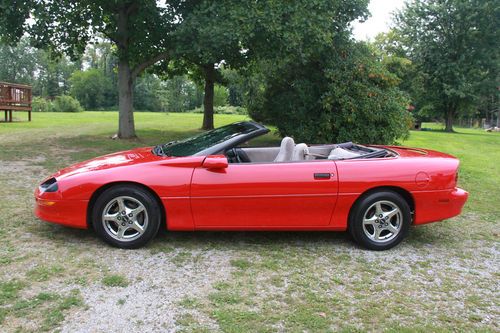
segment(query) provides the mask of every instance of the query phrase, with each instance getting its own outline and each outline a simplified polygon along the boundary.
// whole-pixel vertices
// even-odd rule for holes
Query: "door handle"
[[[330,179],[332,175],[331,173],[314,173],[314,179]]]

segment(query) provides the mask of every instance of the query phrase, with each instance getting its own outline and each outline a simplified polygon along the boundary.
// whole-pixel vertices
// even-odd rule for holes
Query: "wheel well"
[[[400,187],[392,186],[382,186],[378,187],[372,188],[364,192],[359,196],[351,207],[349,212],[348,223],[349,225],[352,211],[355,205],[363,198],[373,193],[383,191],[391,191],[401,195],[409,205],[413,220],[413,217],[415,208],[415,204],[414,199],[410,192]]]
[[[114,182],[106,184],[102,186],[95,190],[90,199],[87,208],[87,224],[89,228],[93,228],[91,214],[97,199],[104,191],[112,187],[119,185],[132,185],[140,187],[149,192],[156,200],[160,208],[161,214],[161,222],[162,220],[161,226],[166,227],[166,212],[161,200],[157,193],[147,186],[140,183],[134,182],[129,182],[124,181],[120,182]]]

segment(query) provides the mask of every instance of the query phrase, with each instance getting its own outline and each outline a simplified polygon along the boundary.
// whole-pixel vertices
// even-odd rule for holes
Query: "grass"
[[[53,266],[49,267],[41,266],[28,271],[26,275],[29,280],[37,281],[39,282],[48,281],[51,277],[56,275],[59,274],[64,271],[64,268],[60,266]]]
[[[500,206],[500,134],[459,128],[456,133],[445,133],[433,124],[426,124],[430,131],[411,132],[410,138],[401,144],[439,150],[460,157],[460,185],[471,193],[462,215],[449,221],[412,228],[409,238],[394,250],[378,253],[360,249],[343,233],[208,232],[204,233],[171,232],[160,235],[147,249],[130,252],[129,261],[139,257],[159,259],[156,270],[167,276],[172,272],[162,270],[162,264],[184,274],[186,285],[193,276],[208,277],[209,271],[199,267],[216,264],[217,270],[227,271],[199,293],[172,300],[179,312],[175,322],[180,331],[212,331],[239,332],[245,331],[272,332],[377,331],[398,332],[499,331],[498,245]],[[183,138],[199,132],[201,114],[136,113],[136,126],[139,140],[109,140],[116,130],[117,112],[86,112],[75,114],[53,113],[34,114],[32,122],[0,123],[0,238],[0,332],[58,330],[75,310],[94,306],[84,302],[89,292],[102,290],[106,297],[116,297],[113,304],[120,309],[134,303],[134,298],[122,293],[139,284],[149,284],[148,270],[136,275],[128,271],[123,251],[107,247],[89,231],[74,230],[39,222],[32,215],[34,186],[46,175],[72,163],[115,151]],[[216,115],[216,127],[242,119],[246,116]],[[149,288],[154,290],[163,288],[162,276],[155,276]],[[279,138],[271,133],[260,140],[260,144],[278,143]],[[142,318],[143,326],[155,318]],[[217,263],[215,258],[228,258]]]
[[[429,124],[425,127],[430,127],[433,131],[416,131],[412,132],[409,140],[403,143],[406,145],[431,148],[437,150],[449,153],[459,158],[461,163],[460,172],[460,184],[466,188],[470,193],[470,198],[466,207],[466,211],[473,209],[474,211],[494,217],[500,214],[499,198],[500,170],[500,137],[499,133],[489,133],[481,130],[456,128],[457,133],[448,133],[441,131],[439,127],[433,124]]]
[[[123,275],[111,274],[113,275],[108,275],[104,277],[102,281],[103,285],[110,287],[124,287],[128,286],[129,283],[126,277],[122,276]]]

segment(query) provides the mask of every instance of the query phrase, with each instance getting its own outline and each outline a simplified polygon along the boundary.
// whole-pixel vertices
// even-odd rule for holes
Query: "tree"
[[[497,85],[500,41],[500,7],[495,0],[417,0],[406,4],[403,10],[396,15],[396,31],[400,35],[407,55],[417,67],[423,76],[427,108],[445,119],[445,131],[453,131],[453,122],[456,117],[478,103],[482,94],[486,91],[493,92]]]
[[[236,70],[232,69],[223,68],[222,73],[224,84],[228,89],[228,101],[229,105],[234,106],[242,106],[244,97],[243,82],[247,79]]]
[[[115,97],[116,97],[115,91],[117,91],[111,87],[111,80],[107,77],[104,74],[100,69],[92,68],[85,71],[76,71],[71,75],[70,80],[71,85],[70,94],[77,99],[86,110],[95,110],[116,105]]]
[[[214,88],[216,83],[223,83],[223,78],[220,72],[223,63],[226,68],[238,69],[254,61],[267,58],[279,61],[288,54],[296,54],[305,59],[318,45],[332,40],[339,30],[345,30],[350,22],[356,18],[362,18],[366,15],[367,0],[298,0],[286,2],[280,1],[186,0],[180,8],[181,12],[185,11],[190,14],[182,14],[185,19],[175,34],[176,54],[187,63],[198,66],[198,71],[188,67],[190,73],[200,72],[205,88],[203,129],[213,128],[213,104]]]
[[[29,45],[29,41],[23,37],[17,45],[0,44],[0,64],[4,64],[0,68],[0,80],[9,82],[27,84],[32,84],[35,73],[37,69],[38,56],[37,51]]]
[[[47,51],[34,49],[29,43],[28,38],[21,38],[17,44],[8,45],[0,42],[0,63],[9,65],[0,66],[0,80],[17,83],[29,84],[33,86],[33,94],[46,97],[54,97],[69,92],[69,78],[72,72],[80,67],[80,62],[70,62],[67,57],[63,56],[57,57],[51,57]]]
[[[60,95],[66,94],[69,92],[70,86],[69,79],[73,72],[81,68],[81,64],[79,61],[73,62],[63,55],[53,56],[50,50],[37,50],[36,73],[34,73],[33,82],[33,94],[49,98],[53,98]]]
[[[293,1],[288,7],[280,8],[279,2],[265,2],[266,9],[260,17],[258,10],[256,15],[259,28],[266,31],[265,35],[257,34],[250,37],[248,56],[252,58],[253,75],[249,76],[245,98],[245,102],[252,118],[276,125],[281,135],[292,135],[296,140],[308,142],[334,142],[350,140],[368,143],[390,143],[407,134],[412,117],[407,110],[408,101],[398,87],[400,80],[387,69],[365,44],[353,43],[351,39],[350,21],[366,18],[367,1]]]
[[[134,87],[134,108],[138,110],[147,111],[160,111],[162,108],[160,96],[161,92],[161,80],[152,74],[146,73],[139,77],[136,81]]]
[[[430,118],[426,113],[426,103],[428,106],[428,101],[424,92],[423,78],[422,74],[411,60],[407,58],[404,46],[401,42],[401,37],[393,29],[388,32],[378,34],[370,45],[377,58],[389,72],[395,75],[399,78],[398,88],[405,93],[406,93],[410,101],[412,113],[415,121],[421,122]]]
[[[163,107],[166,112],[185,112],[200,107],[203,102],[203,88],[199,86],[185,75],[176,75],[165,81],[163,80],[161,94]]]
[[[255,108],[250,105],[250,114],[254,118],[276,125],[281,135],[293,136],[296,140],[310,143],[351,141],[382,144],[393,143],[398,138],[407,136],[412,117],[406,109],[408,101],[403,93],[398,89],[399,79],[387,71],[382,63],[375,58],[366,45],[350,43],[342,46],[324,48],[305,63],[300,63],[292,61],[284,63],[273,72],[268,65],[265,71],[274,73],[267,76],[262,96],[262,104]]]
[[[214,129],[214,96],[216,83],[222,83],[222,76],[218,65],[222,62],[231,66],[236,67],[240,65],[245,57],[242,52],[242,26],[241,21],[242,7],[246,1],[214,0],[186,0],[180,8],[185,18],[182,24],[175,33],[176,56],[183,60],[177,65],[184,66],[184,73],[190,73],[195,81],[204,83],[204,115],[202,129]]]
[[[135,136],[135,130],[133,112],[133,84],[138,75],[151,65],[161,61],[165,62],[169,57],[171,33],[181,20],[176,10],[180,1],[170,1],[163,5],[154,0],[94,0],[73,1],[69,0],[26,0],[16,1],[0,0],[0,38],[10,42],[17,41],[25,31],[32,37],[33,44],[37,47],[50,48],[69,55],[75,58],[82,54],[89,41],[99,33],[115,45],[118,61],[119,123],[118,134],[119,138],[131,138]]]
[[[85,53],[81,60],[91,68],[99,69],[103,72],[106,77],[110,79],[115,87],[117,86],[117,74],[118,60],[116,56],[115,47],[110,43],[102,40],[97,43],[93,44],[89,44],[86,49]]]

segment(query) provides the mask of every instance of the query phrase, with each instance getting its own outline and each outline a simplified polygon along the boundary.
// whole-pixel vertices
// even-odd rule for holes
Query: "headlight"
[[[55,178],[51,178],[46,181],[42,183],[39,187],[39,189],[41,193],[48,192],[55,192],[58,190],[58,186],[57,181]]]

